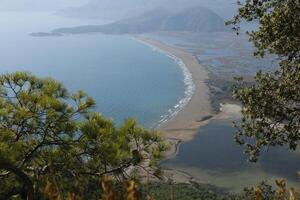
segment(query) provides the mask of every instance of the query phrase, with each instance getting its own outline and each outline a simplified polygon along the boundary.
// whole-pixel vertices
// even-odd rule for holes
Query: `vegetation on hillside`
[[[104,200],[172,200],[246,200],[300,200],[300,190],[292,189],[294,188],[287,189],[285,180],[276,181],[277,189],[273,189],[271,186],[263,182],[258,187],[247,188],[240,194],[231,195],[229,194],[220,194],[216,191],[211,190],[208,186],[202,185],[194,182],[189,184],[185,183],[159,182],[154,182],[146,184],[137,184],[137,182],[133,180],[127,181],[129,180],[124,181],[122,186],[118,185],[117,188],[110,177],[104,176],[102,180],[102,190],[101,199]],[[51,200],[63,200],[59,193],[59,189],[53,183],[48,183],[44,191],[44,195]],[[69,192],[65,199],[68,200],[83,200],[80,196]]]

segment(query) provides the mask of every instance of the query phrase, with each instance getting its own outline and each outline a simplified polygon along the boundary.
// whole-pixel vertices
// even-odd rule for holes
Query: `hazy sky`
[[[235,8],[236,0],[0,0],[0,11],[60,11],[61,14],[65,13],[65,14],[70,16],[85,17],[101,17],[105,16],[114,17],[125,17],[157,7],[164,7],[174,9],[179,9],[187,7],[196,5],[210,8],[224,18],[230,17],[236,12]]]
[[[54,11],[62,9],[67,7],[74,6],[79,6],[88,2],[90,0],[0,0],[0,11]]]
[[[111,17],[113,16],[118,17],[119,14],[122,17],[126,17],[126,15],[134,15],[145,11],[151,9],[158,7],[162,7],[169,8],[174,10],[179,9],[183,9],[187,7],[198,6],[206,7],[212,9],[217,13],[224,18],[232,17],[232,16],[236,11],[236,0],[89,0],[86,4],[69,9],[65,10],[65,13],[69,14],[69,16],[87,17],[89,16],[100,17],[107,16]]]

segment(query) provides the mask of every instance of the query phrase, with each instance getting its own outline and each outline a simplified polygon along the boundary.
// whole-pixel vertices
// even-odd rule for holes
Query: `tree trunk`
[[[20,169],[10,162],[0,156],[0,169],[3,169],[12,173],[19,177],[23,182],[26,188],[27,192],[27,200],[34,200],[34,190],[33,183],[28,175],[26,174]]]

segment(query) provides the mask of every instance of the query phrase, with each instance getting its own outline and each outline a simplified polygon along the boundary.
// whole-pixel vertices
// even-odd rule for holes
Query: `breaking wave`
[[[165,51],[143,41],[136,38],[133,39],[148,46],[152,48],[153,51],[156,51],[164,54],[172,59],[178,64],[181,69],[183,73],[184,79],[185,88],[184,97],[173,107],[168,110],[167,113],[161,116],[159,121],[153,127],[157,128],[161,126],[175,117],[190,101],[194,93],[195,89],[195,85],[193,81],[191,72],[189,70],[182,60],[169,52]]]

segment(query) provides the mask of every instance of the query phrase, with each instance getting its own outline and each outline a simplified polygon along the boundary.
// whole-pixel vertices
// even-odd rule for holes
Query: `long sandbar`
[[[167,45],[161,42],[156,40],[143,37],[138,37],[136,38],[148,44],[177,57],[183,62],[191,74],[195,87],[193,95],[188,103],[176,116],[160,126],[160,130],[163,132],[163,136],[169,139],[184,141],[191,140],[198,131],[201,125],[205,124],[205,119],[213,115],[213,111],[210,99],[210,93],[209,88],[206,83],[206,80],[209,78],[208,73],[204,68],[192,54],[185,51],[178,47]]]

